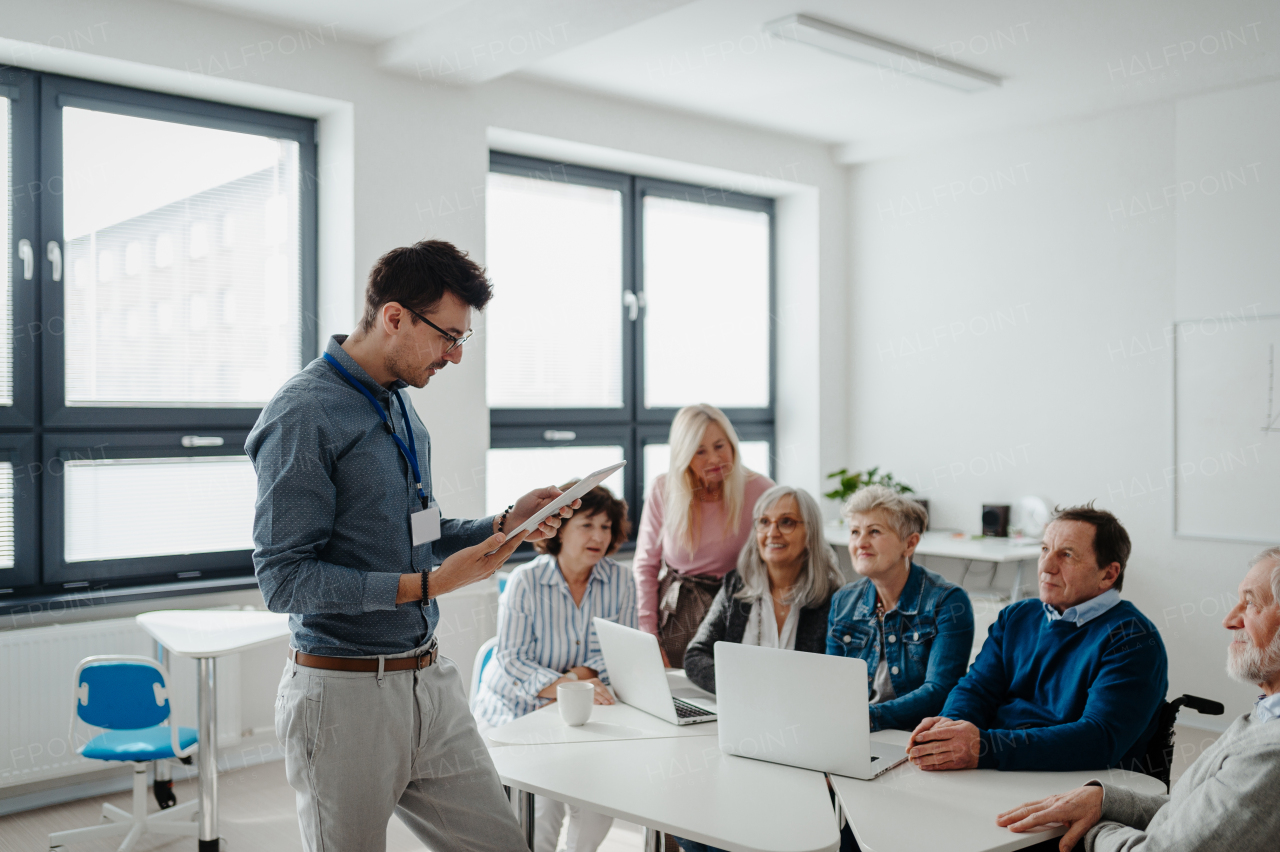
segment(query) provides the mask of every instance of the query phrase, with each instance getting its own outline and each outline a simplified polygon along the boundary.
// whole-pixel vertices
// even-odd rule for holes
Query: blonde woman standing
[[[669,440],[671,450],[669,470],[654,482],[643,509],[633,565],[637,586],[640,629],[657,635],[667,665],[682,668],[685,648],[694,635],[727,573],[734,569],[739,553],[751,534],[751,507],[774,483],[766,476],[749,470],[741,462],[737,434],[726,416],[712,405],[700,404],[683,407],[673,420]]]

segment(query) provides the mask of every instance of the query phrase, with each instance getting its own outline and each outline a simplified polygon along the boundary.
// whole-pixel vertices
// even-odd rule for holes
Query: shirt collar
[[[538,580],[541,584],[551,586],[560,586],[568,590],[568,584],[559,568],[557,558],[550,554],[544,554],[538,557],[541,563],[538,567]],[[602,573],[594,569],[605,561],[606,557],[596,563],[588,579],[588,586],[597,582],[605,582]]]
[[[1047,603],[1043,605],[1047,617],[1050,622],[1061,620],[1080,626],[1102,615],[1121,602],[1120,592],[1113,588],[1095,597],[1069,608],[1059,614],[1056,609]]]
[[[358,381],[380,398],[384,398],[389,394],[389,390],[375,381],[342,347],[342,343],[347,339],[348,335],[337,334],[331,337],[325,346],[325,352],[337,360]],[[407,387],[407,383],[397,379],[392,388],[397,390]],[[331,371],[333,367],[326,365]]]
[[[1263,722],[1278,718],[1280,718],[1280,691],[1269,696],[1264,696],[1259,699],[1252,714],[1254,721]]]

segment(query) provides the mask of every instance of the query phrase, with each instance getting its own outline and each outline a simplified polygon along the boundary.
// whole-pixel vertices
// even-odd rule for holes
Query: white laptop
[[[667,680],[657,639],[654,635],[597,617],[593,619],[612,689],[620,701],[673,724],[684,725],[714,721],[717,717],[715,712],[686,700],[674,697]]]
[[[867,665],[860,659],[718,642],[714,646],[719,743],[722,752],[870,781],[908,758],[904,747],[871,741],[869,734]]]

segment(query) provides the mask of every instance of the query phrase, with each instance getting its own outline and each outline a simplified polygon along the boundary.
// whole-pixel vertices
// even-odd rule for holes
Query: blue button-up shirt
[[[1105,613],[1121,602],[1120,592],[1113,588],[1077,605],[1068,608],[1061,613],[1049,604],[1043,604],[1047,619],[1051,621],[1061,620],[1081,626]]]
[[[421,509],[412,470],[367,399],[323,359],[317,359],[288,381],[264,408],[245,445],[257,473],[253,560],[260,587],[270,611],[289,613],[294,647],[303,652],[331,656],[368,656],[406,652],[424,644],[433,632],[440,616],[435,601],[395,605],[400,574],[427,571],[458,549],[480,543],[492,533],[492,520],[441,520],[441,539],[413,547],[409,515]],[[325,349],[379,400],[398,435],[407,440],[406,424],[389,390],[377,383],[340,347],[346,336],[338,335],[329,340]],[[425,491],[431,499],[431,446],[426,428],[410,403],[408,407]]]
[[[1254,720],[1262,722],[1269,721],[1280,717],[1280,691],[1269,696],[1262,696],[1256,704],[1253,712]]]

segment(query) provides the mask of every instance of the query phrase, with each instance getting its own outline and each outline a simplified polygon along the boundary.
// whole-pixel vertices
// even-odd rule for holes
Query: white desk
[[[978,539],[953,537],[953,533],[948,531],[928,531],[923,534],[915,552],[919,556],[933,556],[951,558],[966,561],[966,573],[973,562],[992,563],[993,569],[1001,564],[1016,563],[1017,572],[1010,598],[1015,601],[1022,597],[1025,589],[1024,582],[1026,563],[1038,561],[1042,544],[1039,540],[1027,538],[1013,539],[989,538]],[[848,549],[849,531],[839,522],[829,522],[824,527],[824,535],[828,543],[838,547]]]
[[[839,847],[839,833],[823,773],[721,754],[717,737],[693,736],[492,748],[491,755],[504,784],[644,825],[646,850],[658,850],[662,831],[737,852],[831,852]]]
[[[681,726],[672,724],[625,704],[593,705],[591,720],[579,727],[566,726],[561,719],[557,705],[553,703],[490,731],[487,736],[495,746],[510,746],[597,742],[615,740],[650,739],[718,736],[718,723],[710,722]]]
[[[217,821],[216,710],[216,658],[265,645],[289,635],[288,615],[260,611],[206,610],[166,610],[139,614],[135,622],[170,652],[198,660],[199,680],[197,704],[199,747],[197,757],[200,798],[199,852],[217,852],[219,846]]]
[[[941,848],[953,852],[1011,852],[1066,833],[1063,827],[1032,833],[1014,833],[995,824],[995,815],[1027,802],[1067,791],[1095,778],[1145,793],[1165,793],[1165,786],[1154,778],[1122,770],[1075,772],[1002,772],[995,770],[927,772],[908,763],[893,769],[871,782],[832,775],[831,781],[863,852],[932,852]],[[873,738],[905,745],[909,734],[901,731],[884,731],[873,734]]]
[[[563,723],[557,706],[554,702],[492,730],[487,735],[492,745],[499,746],[593,742],[623,739],[650,739],[676,737],[718,736],[718,723],[710,722],[681,726],[670,723],[625,704],[593,705],[591,721],[582,726],[570,727]],[[667,669],[666,674],[668,684],[674,695],[713,709],[715,695],[702,690],[690,682],[682,669]]]

